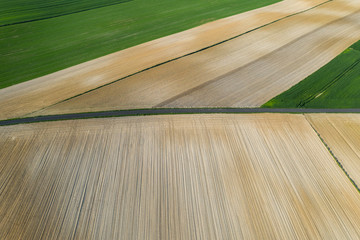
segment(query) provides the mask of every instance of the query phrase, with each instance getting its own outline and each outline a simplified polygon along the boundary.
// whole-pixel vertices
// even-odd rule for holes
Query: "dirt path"
[[[4,89],[0,90],[0,119],[3,119],[22,116],[82,93],[145,69],[167,61],[171,59],[177,58],[198,50],[220,42],[290,15],[308,9],[324,2],[317,0],[285,0],[285,1],[263,8],[206,24],[196,28],[133,47],[68,69],[20,84]],[[198,64],[190,61],[186,64]],[[260,56],[256,54],[253,59]]]
[[[293,109],[285,108],[155,108],[149,109],[142,109],[120,110],[109,111],[93,112],[74,113],[53,115],[49,115],[29,117],[12,119],[6,120],[0,120],[0,126],[6,126],[20,124],[43,122],[50,121],[73,120],[77,119],[102,118],[132,116],[159,115],[186,114],[202,114],[235,113],[360,113],[360,109],[311,109],[291,108]]]

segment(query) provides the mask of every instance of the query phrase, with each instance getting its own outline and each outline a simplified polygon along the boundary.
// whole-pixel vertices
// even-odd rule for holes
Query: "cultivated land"
[[[32,114],[32,116],[41,115],[121,109],[164,107],[259,107],[275,96],[288,89],[327,63],[360,38],[360,6],[357,1],[340,0],[330,2],[304,12],[271,24],[232,40],[183,58],[164,64],[66,101]]]
[[[135,108],[128,113],[186,113],[196,111],[193,107],[215,107],[197,111],[232,111],[216,107],[258,107],[287,89],[306,89],[305,94],[296,93],[289,106],[305,96],[326,102],[324,88],[332,97],[343,92],[357,102],[357,63],[360,59],[360,41],[344,52],[346,48],[360,39],[360,5],[357,0],[286,0],[270,6],[205,24],[195,28],[133,47],[45,76],[0,90],[0,120],[15,117],[70,113],[79,114],[37,117],[30,120],[104,116],[109,118],[34,123],[0,127],[0,239],[357,239],[360,235],[360,149],[360,114],[212,114],[110,117],[113,112],[119,114],[125,111],[105,111]],[[14,45],[13,59],[20,65],[39,46],[44,47],[44,52],[30,60],[17,74],[5,65],[0,65],[0,73],[17,75],[27,77],[63,64],[69,64],[84,57],[91,59],[97,54],[114,48],[115,42],[135,44],[139,41],[190,26],[198,20],[210,21],[207,14],[216,16],[238,10],[240,5],[245,7],[272,1],[238,1],[236,7],[233,0],[217,1],[173,1],[174,12],[167,12],[164,0],[149,1],[139,0],[101,8],[102,1],[42,1],[44,10],[40,15],[21,0],[0,4],[0,15],[4,16],[2,6],[11,6],[25,14],[6,19],[14,24],[0,29],[16,30],[15,26],[27,26],[36,33],[47,24],[64,21],[59,40],[70,39],[66,47],[54,44],[54,39],[38,36],[31,40],[43,39],[50,42],[29,42],[28,55],[15,49],[28,40],[26,31],[19,41],[5,37],[7,47]],[[136,9],[147,17],[130,11],[118,18],[127,19],[132,14],[153,27],[148,33],[132,22],[118,22],[108,29],[100,29],[102,25],[129,6],[141,5],[149,9]],[[67,32],[74,20],[82,20],[84,24],[95,24],[93,32],[76,31],[77,35]],[[116,38],[119,25],[128,25],[131,29],[123,39]],[[158,18],[175,24],[156,25],[155,11]],[[181,16],[185,14],[195,14],[187,23]],[[55,17],[59,8],[67,16]],[[15,22],[33,20],[29,25]],[[89,111],[104,111],[100,113],[80,114]],[[78,52],[74,51],[80,44],[85,47]],[[255,108],[259,112],[276,109]],[[90,44],[100,44],[94,51]],[[183,106],[185,109],[164,109]],[[42,17],[56,18],[37,21]],[[88,11],[91,6],[100,8]],[[9,37],[20,32],[12,31]],[[53,55],[54,61],[45,54]]]
[[[153,66],[201,49],[246,32],[300,11],[303,11],[317,5],[323,1],[299,1],[287,0],[267,7],[213,22],[212,22],[190,30],[156,40],[127,49],[53,74],[0,90],[0,119],[18,117],[35,111],[116,80]],[[256,59],[263,50],[257,55],[247,54],[250,59]],[[256,52],[260,50],[258,45],[253,47]],[[242,58],[244,62],[249,58]],[[188,64],[193,65],[197,62]]]
[[[53,0],[49,1],[39,0],[13,0],[0,2],[0,25],[63,15],[59,17],[26,23],[0,27],[1,34],[0,39],[0,88],[2,88],[51,73],[86,61],[155,39],[188,29],[215,20],[268,5],[276,2],[279,0],[224,0],[220,1],[214,0],[184,0],[180,1],[172,0],[138,0],[134,1],[94,0]],[[75,13],[88,8],[92,10]],[[112,5],[107,7],[101,7],[105,5]]]
[[[323,139],[343,166],[344,168],[357,185],[360,186],[360,114],[313,114],[311,115],[307,115],[307,118]]]
[[[88,1],[74,0],[56,0],[48,1],[38,0],[34,0],[30,2],[26,0],[14,0],[10,1],[4,1],[0,2],[0,27],[18,24],[26,22],[32,22],[45,19],[63,16],[66,15],[107,6],[129,1],[130,0],[98,0],[96,1],[92,0]]]
[[[0,220],[0,239],[26,238],[133,239],[343,239],[356,239],[360,234],[360,195],[338,166],[317,135],[302,115],[266,114],[246,115],[198,115],[135,117],[82,120],[0,127]]]
[[[346,50],[330,62],[320,69],[299,83],[283,93],[267,102],[263,107],[284,108],[294,108],[298,107],[303,108],[360,108],[360,87],[359,83],[360,77],[360,41]]]

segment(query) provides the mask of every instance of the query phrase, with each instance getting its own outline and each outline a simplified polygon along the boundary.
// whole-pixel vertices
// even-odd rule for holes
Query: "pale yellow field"
[[[75,66],[52,74],[4,89],[0,89],[0,119],[18,117],[30,113],[105,84],[158,64],[184,55],[212,45],[286,16],[309,8],[324,1],[325,0],[286,0],[276,4],[202,25],[192,29],[146,43]]]
[[[34,113],[32,116],[41,115],[122,109],[161,107],[257,107],[294,85],[321,67],[344,50],[353,43],[360,39],[360,3],[356,0],[336,0],[301,14],[293,16],[217,46],[141,73],[83,95]]]
[[[325,142],[330,148],[331,150],[341,163],[347,172],[359,187],[360,185],[360,114],[313,114],[311,115],[307,115],[307,117],[311,123],[321,136]]]
[[[0,239],[66,239],[70,238],[83,239],[358,239],[360,235],[360,196],[302,115],[272,114],[230,115],[197,115],[130,117],[106,119],[93,119],[0,127]]]

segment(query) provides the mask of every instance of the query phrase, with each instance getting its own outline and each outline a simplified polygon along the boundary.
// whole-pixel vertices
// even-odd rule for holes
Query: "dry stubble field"
[[[194,115],[133,117],[79,120],[0,127],[0,239],[8,239],[25,237],[36,239],[70,238],[81,239],[293,239],[356,239],[360,234],[360,196],[302,115],[272,114],[218,115]]]
[[[341,163],[347,172],[359,187],[360,185],[360,114],[313,114],[311,115],[307,115],[307,117],[311,123]]]

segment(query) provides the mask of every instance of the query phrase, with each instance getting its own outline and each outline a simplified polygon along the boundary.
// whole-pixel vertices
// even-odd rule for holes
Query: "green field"
[[[71,0],[73,1],[65,0],[50,0],[46,1],[42,0],[14,0],[10,1],[0,1],[0,26],[10,25],[39,20],[56,17],[88,10],[111,5],[118,4],[122,2],[126,2],[131,0],[101,0],[93,1]]]
[[[360,40],[326,65],[293,87],[272,99],[261,107],[272,108],[360,108]]]
[[[47,1],[42,0],[30,1],[19,0],[3,1],[0,6],[3,13],[8,11],[8,16],[13,16],[2,20],[2,24],[21,21],[36,20],[40,16],[53,18],[0,27],[0,89],[9,86],[44,75],[120,50],[151,40],[191,28],[207,22],[236,14],[277,2],[280,0],[199,0],[195,1],[185,0],[134,0],[105,7],[98,7],[106,1],[87,0],[88,4],[83,4],[78,0],[66,1],[73,2],[74,9],[69,8],[70,3],[60,6],[65,15],[54,17],[60,14],[50,3],[57,4],[65,0]],[[80,11],[95,7],[99,8],[85,11]],[[78,12],[70,14],[72,10]]]

